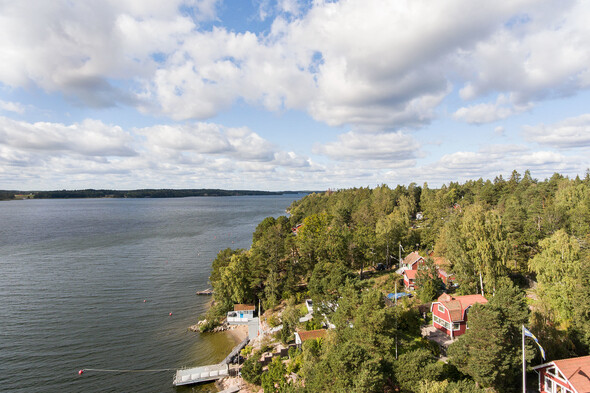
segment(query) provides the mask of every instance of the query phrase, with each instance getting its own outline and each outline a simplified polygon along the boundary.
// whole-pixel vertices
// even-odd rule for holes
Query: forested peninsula
[[[44,191],[28,191],[6,190],[0,190],[0,200],[23,199],[60,199],[83,198],[167,198],[190,197],[215,196],[241,196],[274,195],[306,193],[310,191],[280,191],[276,192],[268,191],[246,190],[201,189],[149,189],[127,190],[83,189],[85,190],[66,190]]]
[[[437,189],[425,185],[346,189],[310,194],[290,205],[287,216],[265,218],[256,228],[250,250],[225,248],[214,259],[210,279],[215,300],[201,328],[206,331],[222,321],[235,304],[261,305],[263,325],[276,331],[260,349],[246,347],[241,374],[256,391],[258,385],[266,392],[413,392],[417,393],[512,392],[521,391],[521,326],[527,326],[547,352],[545,361],[533,340],[527,340],[526,355],[529,386],[538,389],[538,377],[531,367],[553,360],[590,354],[590,177],[570,179],[558,174],[541,181],[514,171],[510,178],[480,179],[461,184],[452,182]],[[445,299],[458,299],[465,294],[470,299],[483,299],[468,307],[468,327],[460,337],[452,336],[444,346],[423,334],[433,323],[432,304],[443,304]],[[274,341],[292,345],[287,356],[274,357],[270,363],[260,362]],[[421,257],[412,286],[405,283],[411,263]],[[308,304],[313,304],[313,317],[303,318]],[[295,346],[295,331],[300,341],[305,337],[313,337]]]

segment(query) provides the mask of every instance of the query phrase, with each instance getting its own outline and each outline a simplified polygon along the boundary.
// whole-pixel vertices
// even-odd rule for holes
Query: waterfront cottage
[[[539,393],[590,393],[590,356],[579,357],[552,361],[532,368],[539,373]]]
[[[440,296],[437,301],[432,303],[431,308],[434,327],[450,336],[452,339],[465,333],[468,328],[467,323],[467,316],[469,308],[476,303],[485,304],[489,301],[479,294],[474,295],[456,296],[454,297],[445,293]]]
[[[246,324],[254,318],[255,305],[246,304],[234,304],[234,311],[227,312],[227,320],[228,324]]]

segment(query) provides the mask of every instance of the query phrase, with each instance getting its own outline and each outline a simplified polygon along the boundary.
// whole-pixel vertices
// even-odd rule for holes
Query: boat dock
[[[198,291],[197,290],[196,295],[213,295],[214,292],[213,289],[209,288],[201,291]]]
[[[229,376],[229,366],[226,362],[213,365],[177,370],[173,382],[173,386],[178,386],[210,381],[220,379]]]
[[[226,358],[220,363],[212,365],[189,368],[177,370],[173,380],[173,385],[176,386],[187,385],[216,380],[229,376],[229,365],[235,357],[239,355],[239,352],[249,343],[249,338],[246,338],[234,348]]]

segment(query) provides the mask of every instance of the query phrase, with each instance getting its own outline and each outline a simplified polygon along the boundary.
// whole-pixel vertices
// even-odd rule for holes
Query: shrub
[[[261,381],[262,369],[262,365],[259,361],[260,356],[260,352],[256,352],[249,358],[245,361],[241,369],[241,373],[243,378],[248,382],[253,384],[260,385]]]
[[[267,322],[270,327],[273,328],[280,325],[280,320],[277,315],[274,314],[269,317],[268,316]]]
[[[253,349],[253,347],[249,345],[246,345],[241,351],[241,355],[245,357],[251,354]]]

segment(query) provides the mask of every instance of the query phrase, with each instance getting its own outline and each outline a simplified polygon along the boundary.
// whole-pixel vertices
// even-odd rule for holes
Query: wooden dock
[[[173,385],[176,386],[186,385],[216,380],[229,376],[229,366],[225,363],[220,363],[218,364],[198,367],[185,369],[177,370],[173,381]]]
[[[213,295],[214,292],[213,289],[209,288],[201,291],[198,291],[197,290],[196,295]]]
[[[230,353],[221,363],[229,364],[231,363],[233,358],[239,355],[240,351],[248,344],[250,338],[246,338],[231,351]]]
[[[217,364],[177,370],[173,380],[173,385],[177,386],[193,384],[204,382],[217,380],[229,376],[229,365],[234,357],[238,356],[241,349],[245,347],[249,341],[249,337],[238,344],[222,362]]]

